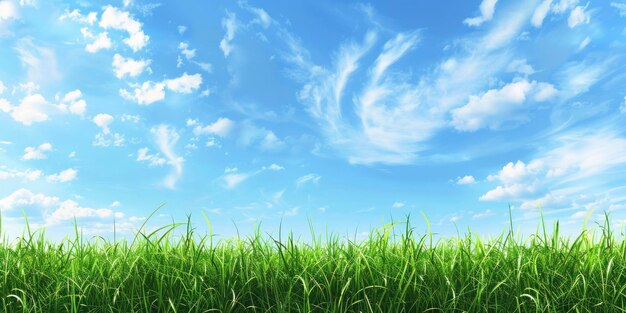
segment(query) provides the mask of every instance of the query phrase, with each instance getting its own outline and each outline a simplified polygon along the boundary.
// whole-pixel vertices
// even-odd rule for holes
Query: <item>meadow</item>
[[[75,226],[76,233],[61,242],[49,242],[43,231],[32,231],[27,226],[21,238],[10,240],[4,236],[0,248],[0,311],[5,312],[622,312],[626,306],[626,242],[623,234],[614,234],[607,214],[605,222],[588,228],[584,226],[578,237],[566,237],[559,233],[558,222],[548,228],[542,221],[535,234],[523,238],[512,231],[513,225],[494,238],[484,239],[470,231],[458,237],[434,240],[432,231],[417,234],[409,221],[392,223],[371,231],[368,239],[356,240],[329,234],[317,235],[311,226],[313,240],[305,242],[288,233],[275,238],[255,228],[253,236],[216,240],[211,232],[199,235],[189,222],[166,225],[148,232],[143,224],[132,240],[108,240],[101,237],[84,238]]]

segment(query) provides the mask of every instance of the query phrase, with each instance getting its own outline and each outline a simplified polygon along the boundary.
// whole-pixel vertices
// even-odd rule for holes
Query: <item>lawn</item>
[[[534,235],[522,238],[507,229],[495,238],[484,239],[471,232],[452,238],[433,240],[433,233],[417,234],[409,222],[393,223],[371,231],[368,239],[354,240],[338,236],[312,234],[315,239],[304,242],[289,234],[275,238],[263,233],[260,227],[255,228],[254,235],[232,239],[215,240],[211,233],[200,235],[190,223],[170,224],[148,233],[143,226],[132,240],[107,240],[101,237],[83,238],[79,232],[61,242],[49,242],[42,232],[25,229],[23,237],[12,241],[5,237],[0,248],[0,311],[11,312],[488,312],[620,312],[626,305],[626,242],[610,229],[608,215],[604,224],[582,229],[579,236],[570,238],[560,235],[558,222],[548,229],[541,223]]]

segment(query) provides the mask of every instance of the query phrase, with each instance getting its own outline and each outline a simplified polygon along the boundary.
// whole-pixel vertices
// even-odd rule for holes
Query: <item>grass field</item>
[[[48,242],[43,233],[26,230],[22,238],[10,241],[4,237],[0,251],[0,311],[5,312],[465,312],[621,312],[626,306],[626,242],[610,229],[607,216],[606,222],[591,229],[583,229],[577,238],[563,238],[556,223],[548,233],[544,225],[539,225],[537,233],[522,240],[506,229],[496,238],[483,240],[471,233],[434,242],[432,233],[416,234],[408,223],[391,224],[371,232],[368,240],[356,241],[332,235],[315,236],[313,242],[301,242],[288,235],[283,238],[271,238],[257,228],[254,235],[238,239],[213,241],[211,234],[197,235],[189,223],[167,225],[149,233],[140,228],[134,240],[110,241],[100,238],[81,238],[80,234],[57,243]]]

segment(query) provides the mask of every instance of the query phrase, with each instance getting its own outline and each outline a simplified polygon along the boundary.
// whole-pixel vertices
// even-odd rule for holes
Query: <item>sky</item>
[[[23,231],[26,217],[32,229],[43,229],[52,239],[72,235],[74,220],[85,235],[132,234],[159,207],[147,224],[151,228],[190,218],[201,232],[207,231],[206,215],[216,236],[223,238],[252,233],[258,224],[268,234],[276,234],[280,227],[306,237],[310,230],[364,237],[375,227],[410,216],[418,230],[426,229],[425,215],[436,234],[453,234],[469,230],[487,235],[497,234],[509,225],[509,209],[515,228],[533,233],[542,213],[549,222],[559,219],[563,229],[578,230],[588,217],[590,224],[608,212],[614,226],[623,226],[626,219],[626,1],[531,0],[527,1],[484,0],[480,1],[381,1],[375,2],[293,1],[120,1],[0,0],[0,204],[3,232],[13,236]]]

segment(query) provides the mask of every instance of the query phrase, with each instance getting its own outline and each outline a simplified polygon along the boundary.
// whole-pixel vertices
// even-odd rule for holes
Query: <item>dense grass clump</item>
[[[189,223],[167,225],[150,233],[140,229],[133,241],[108,241],[99,237],[86,240],[79,235],[59,243],[48,242],[42,233],[31,234],[28,230],[17,242],[4,240],[0,248],[0,312],[11,312],[620,312],[626,307],[626,241],[614,237],[607,222],[594,230],[583,230],[577,238],[562,238],[557,223],[550,234],[544,230],[523,240],[506,230],[497,238],[484,240],[471,233],[454,238],[434,241],[431,233],[424,235],[415,234],[408,222],[404,225],[391,224],[371,232],[369,239],[358,241],[328,235],[306,242],[296,240],[290,235],[285,238],[263,237],[258,227],[252,237],[215,241],[211,235],[197,236]],[[186,227],[181,238],[172,235],[178,227]],[[401,227],[401,234],[394,234]]]

